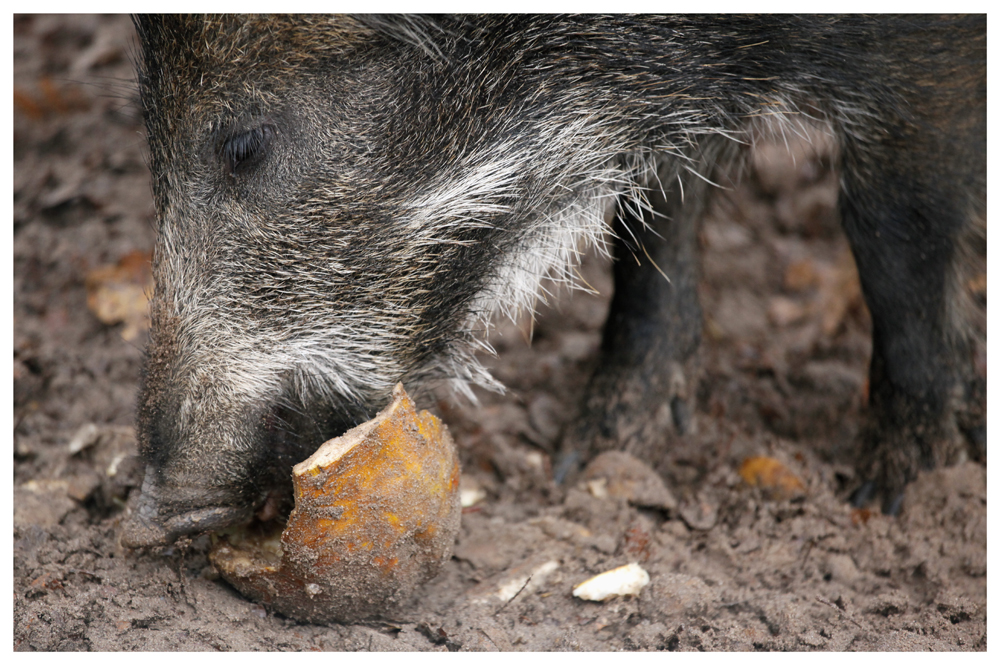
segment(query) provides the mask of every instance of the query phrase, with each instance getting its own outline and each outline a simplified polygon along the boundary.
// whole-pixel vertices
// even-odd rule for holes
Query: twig
[[[529,575],[525,582],[519,590],[501,607],[495,612],[493,616],[495,617],[501,612],[507,608],[507,606],[515,600],[527,586],[530,582],[534,574],[529,574]]]

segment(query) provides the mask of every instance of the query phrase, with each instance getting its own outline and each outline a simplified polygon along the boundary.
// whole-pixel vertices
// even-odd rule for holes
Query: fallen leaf
[[[135,251],[126,255],[115,265],[104,265],[93,270],[86,276],[87,302],[89,308],[101,322],[109,325],[124,324],[121,335],[125,341],[134,341],[142,331],[149,329],[148,300],[147,295],[153,288],[150,265],[151,253]]]
[[[792,263],[787,267],[784,277],[784,287],[787,291],[796,292],[801,292],[818,285],[819,281],[819,276],[813,260],[809,259],[803,259]]]
[[[856,526],[865,524],[869,521],[873,514],[871,510],[867,508],[856,508],[851,510],[851,518],[852,524]]]
[[[781,500],[803,495],[805,491],[805,487],[801,480],[783,464],[774,458],[764,457],[753,457],[745,459],[739,470],[740,475],[749,485],[763,489],[775,499]]]
[[[77,85],[66,83],[57,83],[48,77],[41,77],[37,83],[38,94],[33,94],[23,89],[14,88],[14,106],[33,120],[37,120],[47,115],[54,114],[63,114],[73,111],[82,111],[90,108],[90,101]]]
[[[783,326],[798,322],[808,316],[818,318],[822,333],[828,337],[837,332],[850,312],[865,306],[857,269],[850,249],[845,244],[834,262],[817,261],[810,258],[793,262],[786,268],[783,280],[783,288],[790,293],[803,293],[814,290],[808,304],[799,304],[790,299],[782,297],[773,298],[769,307],[769,315],[773,323]]]
[[[823,333],[829,336],[835,333],[851,310],[864,305],[859,277],[854,260],[849,248],[845,247],[839,255],[836,264],[824,270],[820,275],[818,299]]]
[[[19,109],[29,117],[34,120],[40,119],[44,114],[43,110],[39,104],[27,93],[15,87],[13,99],[15,108]]]

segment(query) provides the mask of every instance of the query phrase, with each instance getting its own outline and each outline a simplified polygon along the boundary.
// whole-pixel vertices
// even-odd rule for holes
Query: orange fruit
[[[392,403],[373,419],[322,445],[313,455],[293,468],[295,506],[283,531],[223,531],[209,555],[212,562],[226,580],[246,596],[292,618],[319,623],[356,621],[385,615],[410,598],[419,585],[435,576],[450,555],[460,524],[459,486],[460,468],[453,440],[440,420],[426,411],[418,413],[400,383],[394,390]]]

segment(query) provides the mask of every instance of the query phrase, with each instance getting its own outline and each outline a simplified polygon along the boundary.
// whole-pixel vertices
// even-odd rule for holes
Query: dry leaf
[[[800,292],[816,286],[819,282],[819,278],[814,262],[810,259],[804,259],[791,263],[786,270],[783,281],[785,290],[792,292]]]
[[[102,266],[93,270],[86,276],[87,302],[89,308],[100,321],[108,325],[124,324],[121,334],[124,340],[133,341],[149,327],[148,303],[147,293],[151,292],[153,286],[150,267],[151,253],[135,251],[126,255],[115,265]]]
[[[822,333],[828,337],[836,333],[850,312],[864,305],[860,282],[854,260],[849,248],[845,246],[833,264],[817,261],[809,258],[791,263],[785,271],[783,282],[784,290],[793,293],[802,293],[811,289],[815,291],[808,305],[800,305],[792,300],[781,297],[772,299],[769,309],[771,321],[780,326],[796,323],[807,316],[818,316]]]
[[[805,487],[801,480],[783,464],[774,458],[764,457],[752,457],[744,460],[739,471],[742,478],[750,485],[764,490],[774,498],[780,500],[803,495],[805,491]]]
[[[873,514],[871,510],[867,508],[856,508],[851,510],[851,518],[852,524],[856,526],[865,524],[869,521]]]
[[[827,336],[835,333],[851,310],[864,304],[859,277],[853,257],[849,249],[845,247],[841,252],[835,265],[822,272],[818,296],[821,313],[822,329]]]

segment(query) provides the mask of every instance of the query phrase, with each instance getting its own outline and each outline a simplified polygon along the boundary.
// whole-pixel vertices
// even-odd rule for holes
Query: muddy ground
[[[583,276],[603,295],[567,294],[539,314],[528,342],[528,325],[501,324],[492,340],[500,356],[490,366],[510,390],[505,396],[481,394],[481,404],[431,404],[451,427],[461,452],[466,481],[485,491],[485,499],[466,509],[453,558],[399,618],[365,625],[320,626],[297,623],[241,598],[208,564],[206,536],[160,552],[127,552],[115,545],[123,502],[138,480],[132,424],[143,337],[131,324],[101,322],[97,276],[103,266],[140,264],[153,245],[152,209],[141,124],[131,75],[132,29],[125,17],[47,17],[14,18],[14,649],[18,650],[984,650],[986,646],[986,466],[974,461],[924,474],[911,486],[898,518],[851,509],[845,501],[856,483],[852,460],[864,402],[871,329],[833,206],[835,176],[804,151],[793,164],[773,145],[754,157],[759,169],[714,208],[703,226],[704,375],[699,388],[694,433],[675,443],[664,478],[671,497],[639,508],[592,485],[556,486],[551,475],[556,440],[573,413],[595,358],[611,285],[606,261],[589,258]],[[573,585],[597,573],[630,562],[640,563],[652,580],[638,595],[595,604],[572,597]],[[804,496],[780,500],[740,477],[741,464],[754,455],[776,459],[803,481]],[[88,308],[88,277],[94,301]]]

